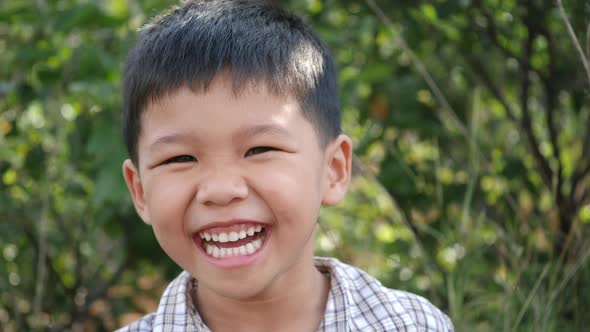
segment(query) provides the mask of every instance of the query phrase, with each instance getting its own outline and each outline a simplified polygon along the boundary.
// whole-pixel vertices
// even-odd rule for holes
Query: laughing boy
[[[327,46],[297,17],[265,1],[227,0],[200,1],[185,2],[153,20],[141,31],[138,42],[129,54],[124,81],[124,134],[130,158],[123,163],[123,173],[138,214],[150,226],[163,250],[184,270],[165,290],[157,310],[120,330],[128,331],[453,331],[452,324],[444,314],[425,299],[406,292],[388,289],[363,271],[332,258],[314,257],[314,237],[320,206],[337,204],[344,196],[350,182],[352,149],[350,139],[341,133],[336,70]]]

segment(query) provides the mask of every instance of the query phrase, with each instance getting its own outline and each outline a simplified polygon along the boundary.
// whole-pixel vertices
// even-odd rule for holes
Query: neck
[[[198,310],[205,324],[213,331],[287,331],[294,328],[298,331],[315,331],[323,318],[329,290],[329,279],[318,271],[310,260],[308,264],[294,268],[297,270],[277,279],[264,292],[251,299],[235,299],[222,296],[206,288],[198,287],[196,299]]]

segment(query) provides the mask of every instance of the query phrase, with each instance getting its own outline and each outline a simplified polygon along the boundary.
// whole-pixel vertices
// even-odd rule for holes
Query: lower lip
[[[270,226],[265,226],[265,238],[263,243],[261,247],[257,249],[257,251],[251,254],[247,255],[234,256],[221,258],[216,258],[211,256],[206,253],[202,245],[202,241],[198,235],[194,236],[194,241],[197,247],[202,254],[206,259],[210,263],[220,268],[228,269],[246,266],[254,263],[254,261],[261,257],[264,251],[266,246],[269,241],[272,230]]]

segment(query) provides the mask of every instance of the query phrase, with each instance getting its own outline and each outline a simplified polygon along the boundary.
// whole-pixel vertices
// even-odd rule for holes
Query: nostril
[[[206,179],[206,182],[201,184],[197,190],[196,197],[197,202],[201,204],[210,206],[215,205],[227,205],[240,200],[247,198],[249,191],[248,187],[243,180],[220,179],[218,177]]]

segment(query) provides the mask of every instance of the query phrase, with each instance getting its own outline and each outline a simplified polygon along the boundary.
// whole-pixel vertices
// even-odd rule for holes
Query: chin
[[[226,298],[232,299],[238,301],[247,301],[264,300],[264,287],[250,283],[243,282],[238,285],[217,285],[209,289]]]

